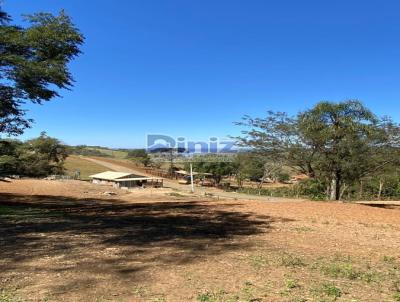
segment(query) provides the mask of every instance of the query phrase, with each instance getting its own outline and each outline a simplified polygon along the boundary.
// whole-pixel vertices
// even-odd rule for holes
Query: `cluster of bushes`
[[[400,177],[395,174],[389,174],[378,177],[371,177],[351,186],[344,192],[343,197],[345,199],[358,199],[371,200],[378,199],[383,200],[400,199]]]
[[[132,149],[127,151],[127,155],[126,158],[135,162],[141,164],[146,167],[150,165],[151,163],[151,159],[149,155],[146,151],[145,149]]]
[[[47,136],[46,133],[42,133],[40,137],[23,142],[18,140],[0,140],[0,176],[18,175],[34,177],[42,177],[55,174],[64,174],[64,162],[67,156],[67,148],[59,140]]]
[[[307,180],[291,186],[271,188],[251,188],[243,187],[238,189],[238,192],[243,193],[259,195],[275,197],[286,197],[299,198],[299,197],[312,199],[315,200],[321,200],[326,198],[326,187],[324,187],[322,183],[314,180]]]
[[[400,198],[400,178],[396,176],[388,176],[384,179],[380,178],[372,178],[345,188],[342,191],[341,200],[392,200]],[[239,188],[237,191],[241,193],[253,194],[273,197],[306,198],[314,200],[325,200],[329,199],[327,184],[318,180],[312,179],[303,181],[291,186],[271,188]]]

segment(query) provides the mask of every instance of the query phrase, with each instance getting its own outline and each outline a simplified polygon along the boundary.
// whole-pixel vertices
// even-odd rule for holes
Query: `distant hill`
[[[114,149],[105,147],[97,146],[77,145],[79,146],[69,146],[69,154],[73,155],[92,156],[106,157],[115,158],[126,158],[129,150],[127,149]]]

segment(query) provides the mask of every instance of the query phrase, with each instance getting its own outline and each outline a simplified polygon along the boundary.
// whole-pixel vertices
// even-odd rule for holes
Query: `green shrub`
[[[237,191],[240,193],[269,196],[278,197],[284,197],[295,198],[300,197],[307,198],[315,200],[322,200],[326,199],[325,188],[324,184],[316,180],[306,180],[294,185],[289,187],[265,188],[260,189],[254,188],[241,188]]]
[[[332,283],[324,283],[316,287],[311,290],[317,294],[317,295],[322,296],[329,296],[331,301],[336,301],[340,296],[341,298],[342,293],[341,289],[337,287]],[[324,300],[319,300],[322,301],[326,301]]]
[[[291,289],[298,288],[299,286],[298,282],[297,280],[289,279],[287,280],[286,281],[286,288],[290,290]]]
[[[341,290],[337,287],[332,284],[323,284],[321,288],[321,292],[328,296],[332,297],[336,299],[340,297],[342,294]]]
[[[295,267],[306,266],[306,265],[302,259],[296,256],[295,256],[288,254],[284,254],[280,259],[280,263],[282,266],[291,267]]]
[[[222,290],[218,292],[210,292],[202,293],[197,296],[197,301],[200,302],[220,302],[224,301],[224,296],[226,295],[225,291]]]
[[[286,182],[290,181],[290,175],[287,173],[279,173],[277,176],[277,180],[280,182]]]
[[[328,264],[321,266],[321,270],[325,275],[330,276],[335,278],[339,277],[344,278],[351,280],[354,280],[359,278],[361,274],[355,270],[351,264],[347,263],[339,263],[335,262],[333,263]]]

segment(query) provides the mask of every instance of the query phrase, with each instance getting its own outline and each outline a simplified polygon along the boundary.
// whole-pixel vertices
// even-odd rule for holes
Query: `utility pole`
[[[191,186],[191,192],[194,193],[194,189],[193,174],[192,163],[190,163],[190,170]]]
[[[170,159],[169,157],[170,161],[170,166],[169,170],[170,178],[173,179],[173,166],[174,168],[173,161],[173,149],[174,148],[170,147]]]

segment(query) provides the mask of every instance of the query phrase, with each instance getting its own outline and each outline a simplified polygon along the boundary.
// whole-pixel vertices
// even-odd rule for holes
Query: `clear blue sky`
[[[45,0],[4,0],[4,9],[19,23],[21,14],[41,11],[58,12],[63,7],[86,37],[82,55],[70,65],[76,83],[72,91],[62,92],[63,97],[41,106],[29,106],[29,114],[37,123],[23,137],[32,137],[44,130],[70,144],[86,144],[119,147],[143,147],[146,133],[161,133],[193,139],[206,139],[211,136],[224,136],[237,133],[239,129],[231,123],[245,114],[261,116],[269,109],[293,113],[308,108],[321,99],[339,101],[349,98],[358,98],[380,115],[390,115],[400,121],[400,1],[350,1],[294,0],[290,1],[246,0],[140,0],[97,1]]]

